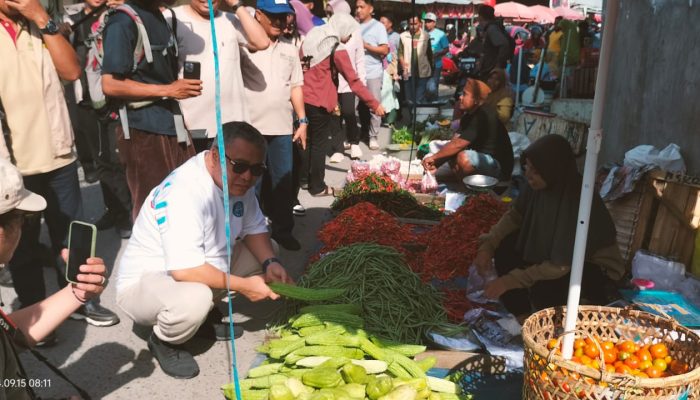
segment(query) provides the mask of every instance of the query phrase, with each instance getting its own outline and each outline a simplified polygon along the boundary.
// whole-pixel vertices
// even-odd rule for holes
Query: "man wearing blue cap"
[[[302,88],[303,82],[303,74],[298,49],[292,45],[278,40],[287,25],[287,16],[295,12],[286,0],[258,0],[254,17],[266,32],[271,44],[267,49],[255,52],[244,50],[241,55],[241,67],[245,89],[246,100],[251,124],[264,135],[268,145],[266,160],[267,169],[263,177],[260,188],[260,197],[262,208],[271,221],[271,237],[284,248],[295,251],[302,247],[292,234],[294,225],[293,212],[295,198],[292,174],[293,156],[293,143],[295,142],[305,148],[308,121],[305,113]],[[293,122],[293,111],[298,118],[296,131]]]

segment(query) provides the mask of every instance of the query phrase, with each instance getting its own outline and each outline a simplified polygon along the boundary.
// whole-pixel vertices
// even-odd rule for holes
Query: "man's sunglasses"
[[[232,166],[233,172],[237,174],[243,174],[249,170],[253,176],[259,177],[265,172],[267,168],[264,164],[252,164],[237,162],[232,159],[227,155],[225,156],[228,161]]]

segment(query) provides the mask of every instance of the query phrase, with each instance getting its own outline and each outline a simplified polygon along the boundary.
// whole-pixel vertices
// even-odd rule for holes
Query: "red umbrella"
[[[540,5],[536,5],[528,7],[535,15],[535,21],[541,23],[547,24],[548,23],[554,23],[555,19],[559,14],[551,8]]]
[[[506,2],[504,3],[496,4],[495,9],[495,16],[506,18],[518,20],[531,20],[535,19],[535,14],[526,6],[522,4],[514,2]]]
[[[561,16],[566,19],[571,20],[581,20],[585,19],[585,16],[579,12],[567,7],[560,7],[562,6],[552,9],[560,16]]]

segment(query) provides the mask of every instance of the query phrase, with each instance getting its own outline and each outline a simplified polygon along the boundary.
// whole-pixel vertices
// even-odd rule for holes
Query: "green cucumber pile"
[[[268,355],[268,359],[261,365],[250,370],[246,379],[240,381],[243,400],[419,400],[453,400],[468,399],[472,396],[460,394],[458,386],[452,381],[426,376],[425,372],[434,366],[436,359],[431,356],[417,362],[413,357],[425,351],[425,346],[398,343],[381,339],[363,330],[365,322],[361,314],[362,309],[354,304],[335,304],[331,305],[312,305],[302,308],[300,313],[289,319],[288,323],[277,331],[280,338],[268,341],[257,350]],[[235,399],[233,383],[222,386],[226,398]],[[295,296],[308,289],[286,287],[282,290],[291,290]],[[325,297],[317,292],[314,296]]]

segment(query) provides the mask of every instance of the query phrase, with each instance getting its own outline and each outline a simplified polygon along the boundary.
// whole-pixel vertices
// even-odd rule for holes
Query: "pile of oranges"
[[[602,351],[603,368],[608,372],[637,376],[643,378],[660,378],[687,373],[689,369],[688,364],[674,359],[670,356],[667,346],[663,343],[649,344],[639,344],[632,341],[622,341],[616,344],[611,341],[603,341],[589,338],[583,339],[579,338],[574,341],[574,353],[571,361],[588,366],[597,370],[601,370],[601,353]],[[553,339],[548,342],[547,346],[550,351],[558,345],[557,340]],[[561,349],[557,349],[558,354]]]

